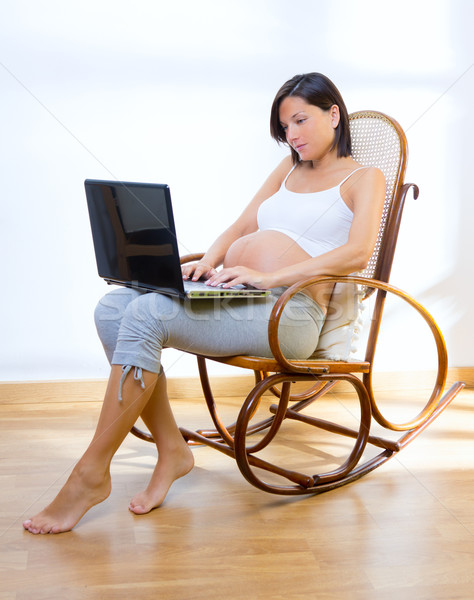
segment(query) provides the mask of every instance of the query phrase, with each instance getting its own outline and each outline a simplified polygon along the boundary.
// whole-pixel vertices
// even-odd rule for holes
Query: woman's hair
[[[282,102],[285,98],[293,96],[302,98],[309,104],[316,106],[323,110],[327,111],[334,105],[339,106],[340,118],[339,123],[335,130],[335,137],[331,150],[337,147],[337,157],[343,157],[350,156],[352,152],[348,113],[345,104],[339,91],[329,78],[319,73],[309,73],[295,76],[284,84],[276,94],[271,110],[270,127],[271,135],[277,142],[287,143],[286,135],[280,122],[279,110]],[[291,152],[294,165],[301,161],[297,152],[291,147]]]

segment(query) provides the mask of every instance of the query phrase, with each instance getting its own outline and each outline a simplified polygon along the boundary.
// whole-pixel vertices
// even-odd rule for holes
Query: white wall
[[[285,151],[274,144],[268,133],[269,106],[278,87],[293,74],[317,70],[331,77],[343,93],[350,111],[368,108],[384,111],[397,119],[407,132],[410,149],[408,179],[421,185],[420,200],[408,202],[392,282],[413,294],[433,313],[446,337],[452,366],[474,366],[474,335],[472,257],[473,250],[472,117],[474,79],[472,30],[474,4],[468,0],[400,0],[395,4],[378,0],[287,1],[277,0],[194,1],[126,0],[13,0],[3,3],[0,26],[1,236],[3,286],[1,296],[2,330],[0,356],[0,380],[26,380],[105,377],[109,371],[91,320],[96,301],[107,289],[96,273],[83,187],[85,177],[164,182],[171,186],[182,250],[204,250],[219,231],[237,215]],[[388,335],[381,347],[381,365],[394,369],[406,346],[417,349],[412,367],[430,368],[431,352],[412,330],[400,336],[400,313],[388,311]],[[170,350],[163,361],[171,376],[193,375],[195,362]]]

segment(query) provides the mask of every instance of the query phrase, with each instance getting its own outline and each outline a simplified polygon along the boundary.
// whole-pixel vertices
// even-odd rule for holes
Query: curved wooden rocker
[[[350,115],[354,159],[365,166],[378,166],[384,173],[387,185],[386,199],[378,238],[372,257],[366,270],[358,276],[309,278],[288,288],[274,306],[268,328],[269,340],[273,359],[252,356],[216,357],[197,356],[203,392],[215,429],[194,431],[181,429],[184,438],[191,444],[204,444],[234,458],[244,477],[257,488],[274,494],[295,495],[322,493],[354,481],[383,464],[406,446],[444,410],[465,385],[461,382],[454,383],[443,395],[447,377],[448,361],[444,339],[433,317],[412,297],[388,283],[404,204],[408,192],[412,187],[415,199],[419,196],[417,185],[403,183],[407,157],[407,145],[404,133],[396,121],[379,112],[365,111]],[[394,422],[386,417],[376,401],[373,386],[374,359],[387,293],[396,296],[409,305],[429,327],[437,352],[437,373],[433,389],[422,410],[410,419]],[[321,347],[321,337],[315,356],[306,360],[289,360],[283,355],[278,338],[278,324],[287,301],[295,294],[310,286],[328,282],[352,287],[353,293],[363,296],[362,303],[374,294],[371,322],[364,360],[335,360],[328,348]],[[268,449],[285,423],[296,421],[352,441],[342,464],[317,473],[304,473],[275,463],[271,451],[263,457],[257,455]],[[229,426],[225,425],[219,415],[206,368],[207,359],[254,371],[255,385],[244,400],[235,423]],[[360,409],[357,427],[352,427],[308,414],[305,409],[317,407],[322,397],[341,381],[354,388]],[[278,399],[269,406],[264,418],[256,418],[263,400],[267,399],[268,391]],[[308,382],[308,387],[302,392],[292,395],[292,387],[300,382]],[[140,438],[153,441],[150,435],[134,427],[131,431]],[[199,259],[203,254],[193,254],[182,258],[183,263]],[[354,316],[348,326],[340,327],[345,336],[355,321]]]

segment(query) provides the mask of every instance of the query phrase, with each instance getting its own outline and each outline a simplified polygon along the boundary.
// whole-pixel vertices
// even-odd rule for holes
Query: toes
[[[30,519],[25,521],[24,520],[23,525],[24,529],[28,531],[33,534],[37,534],[41,532],[40,531],[37,527],[33,526],[33,524],[31,520]]]
[[[48,534],[53,531],[51,529],[48,525],[47,527],[42,527],[39,533],[43,535],[46,534]]]
[[[141,505],[134,505],[130,504],[129,507],[129,509],[132,513],[137,514],[144,514],[149,511],[145,509],[145,507]]]
[[[23,527],[28,531],[33,534],[46,534],[51,532],[53,528],[46,524],[40,523],[42,524],[35,525],[31,519],[29,519],[23,522]]]
[[[48,533],[55,534],[62,533],[63,531],[60,527],[56,526],[57,527],[52,527],[48,532]]]

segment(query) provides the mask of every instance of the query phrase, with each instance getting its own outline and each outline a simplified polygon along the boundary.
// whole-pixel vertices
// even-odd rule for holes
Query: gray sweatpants
[[[110,363],[147,370],[156,373],[161,371],[161,353],[164,346],[211,356],[250,355],[272,357],[268,341],[268,322],[271,311],[276,301],[286,288],[275,288],[268,297],[256,299],[208,299],[184,300],[156,293],[145,293],[126,288],[120,288],[108,293],[98,304],[95,313],[95,322],[108,359]],[[309,357],[316,348],[324,317],[321,307],[305,294],[299,293],[290,300],[281,318],[279,329],[280,346],[286,357],[303,359]]]

